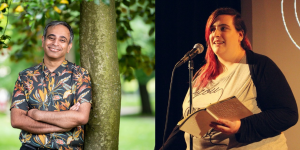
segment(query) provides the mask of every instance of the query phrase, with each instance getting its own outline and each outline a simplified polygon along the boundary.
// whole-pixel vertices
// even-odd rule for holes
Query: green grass
[[[155,111],[155,94],[153,93],[154,94],[149,94],[150,98],[150,100],[151,108],[153,112],[153,116],[144,116],[137,114],[136,114],[121,116],[120,121],[119,145],[119,150],[149,150],[154,149],[155,141],[155,119],[154,115]],[[137,107],[141,107],[141,101],[139,96],[136,92],[136,94],[122,94],[122,98],[121,105],[123,107],[130,107],[134,106]]]
[[[155,137],[155,121],[154,117],[152,117],[132,115],[133,116],[122,116],[120,120],[120,125],[119,146],[119,150],[149,150],[154,149]]]
[[[20,149],[21,144],[18,137],[19,137],[20,130],[19,129],[15,129],[11,127],[10,120],[10,116],[2,113],[0,113],[0,134],[0,150],[16,150]]]

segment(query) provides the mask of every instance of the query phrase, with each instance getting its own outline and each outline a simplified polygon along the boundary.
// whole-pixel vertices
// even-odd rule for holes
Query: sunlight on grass
[[[133,113],[129,115],[121,115],[120,121],[119,144],[119,150],[149,150],[154,149],[155,141],[155,118],[153,114],[153,116],[141,116],[139,111],[135,112],[133,110]],[[135,110],[141,110],[141,101],[140,96],[138,90],[138,83],[134,80],[122,85],[122,89],[124,90],[122,94],[121,107],[129,109],[138,108]],[[147,83],[147,89],[149,93],[151,108],[154,114],[155,112],[155,78],[154,78]],[[127,89],[127,93],[126,90],[123,89]]]
[[[119,150],[147,150],[154,149],[155,135],[154,130],[155,132],[155,121],[154,117],[133,116],[123,116],[125,117],[121,117],[120,128],[120,132],[119,139],[120,137],[119,144]]]
[[[0,150],[16,150],[20,149],[21,145],[21,143],[19,140],[19,135],[20,131],[19,129],[15,129],[11,127],[10,120],[10,116],[2,113],[0,115],[0,134],[1,132],[0,141]]]

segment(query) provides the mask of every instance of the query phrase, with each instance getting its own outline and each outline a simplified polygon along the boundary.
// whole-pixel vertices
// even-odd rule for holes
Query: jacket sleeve
[[[263,139],[275,136],[286,130],[297,123],[298,119],[298,111],[296,102],[290,87],[286,79],[283,74],[273,61],[267,57],[259,54],[251,53],[250,55],[256,56],[254,58],[250,58],[249,65],[251,76],[256,87],[257,93],[257,103],[262,112],[245,118],[241,120],[241,124],[239,132],[236,136],[237,141],[241,143],[250,143],[262,140]]]

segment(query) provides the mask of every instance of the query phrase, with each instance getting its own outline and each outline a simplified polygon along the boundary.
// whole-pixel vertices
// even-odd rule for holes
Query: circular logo
[[[281,3],[281,12],[284,26],[287,33],[289,37],[294,44],[299,50],[300,48],[300,47],[295,41],[291,35],[287,27],[285,19],[284,14],[283,6],[284,0],[282,0]],[[298,18],[296,6],[296,0],[294,0],[294,11],[296,20],[300,28],[300,22]]]

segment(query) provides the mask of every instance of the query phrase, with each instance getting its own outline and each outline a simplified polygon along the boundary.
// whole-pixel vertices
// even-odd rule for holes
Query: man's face
[[[65,56],[67,52],[68,54],[72,46],[72,42],[71,44],[69,44],[70,38],[70,33],[67,27],[66,27],[62,25],[57,25],[55,26],[50,26],[47,30],[46,38],[44,40],[44,35],[42,38],[42,46],[44,50],[44,59],[53,60],[60,60],[65,59]]]
[[[240,44],[243,38],[243,33],[242,31],[238,31],[235,29],[234,22],[234,16],[228,15],[219,15],[215,20],[215,21],[211,27],[211,32],[209,36],[210,41],[210,45],[212,49],[216,55],[221,55],[226,54],[224,53],[230,54],[234,53],[240,46]]]

